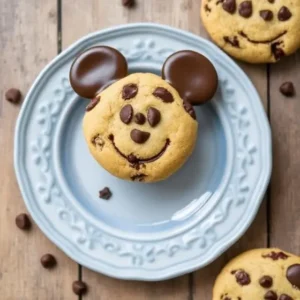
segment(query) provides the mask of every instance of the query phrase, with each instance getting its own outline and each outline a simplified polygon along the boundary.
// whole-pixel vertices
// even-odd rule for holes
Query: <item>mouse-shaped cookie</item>
[[[226,265],[219,275],[215,283],[213,290],[213,296],[212,300],[300,300],[300,257],[276,248],[271,249],[256,249],[248,251],[235,258]]]
[[[210,100],[216,92],[218,81],[216,70],[209,60],[200,54],[192,51],[181,51],[173,54],[166,61],[162,69],[162,77],[147,73],[137,73],[128,75],[128,69],[126,60],[122,54],[115,49],[104,46],[97,46],[89,49],[77,57],[70,70],[70,81],[73,88],[78,95],[91,100],[87,107],[83,122],[84,135],[90,151],[94,158],[110,173],[122,179],[144,182],[152,182],[164,180],[181,167],[193,151],[197,136],[198,124],[193,106]]]

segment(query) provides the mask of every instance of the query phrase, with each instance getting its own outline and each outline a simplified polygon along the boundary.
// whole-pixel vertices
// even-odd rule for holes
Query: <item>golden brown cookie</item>
[[[272,249],[257,249],[246,252],[231,260],[224,268],[219,275],[215,283],[213,290],[213,300],[300,300],[300,257],[283,251],[279,249],[274,248]]]
[[[231,55],[239,59],[252,63],[258,63],[275,62],[285,56],[293,53],[300,48],[300,0],[251,0],[247,1],[241,0],[202,0],[201,11],[202,20],[208,32],[213,40],[223,49]]]

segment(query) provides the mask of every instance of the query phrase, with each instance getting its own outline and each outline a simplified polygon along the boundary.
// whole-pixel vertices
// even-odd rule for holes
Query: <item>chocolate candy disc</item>
[[[126,76],[128,71],[127,63],[125,57],[118,51],[112,48],[105,46],[99,46],[91,48],[80,54],[71,66],[70,75],[70,79],[71,85],[75,92],[82,97],[91,99],[95,97],[99,92],[112,83]]]
[[[186,50],[177,52],[170,56],[164,63],[162,71],[162,78],[171,84],[179,93],[182,98],[193,105],[199,105],[205,103],[213,97],[217,89],[218,83],[218,78],[216,70],[212,64],[205,56],[193,51]]]

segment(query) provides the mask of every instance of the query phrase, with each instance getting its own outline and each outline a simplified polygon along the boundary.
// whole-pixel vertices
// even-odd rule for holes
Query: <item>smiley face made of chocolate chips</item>
[[[275,62],[279,60],[284,56],[289,55],[293,53],[300,48],[300,0],[203,0],[201,10],[202,21],[211,37],[218,45],[231,55],[239,59],[252,63],[258,63]]]
[[[212,300],[300,300],[300,257],[276,248],[272,249],[256,249],[248,251],[231,260],[223,269],[216,280],[213,290],[213,295]]]
[[[85,138],[92,156],[110,173],[122,179],[143,182],[152,182],[164,180],[181,167],[193,151],[197,136],[198,124],[193,106],[203,103],[211,99],[215,93],[218,83],[216,70],[207,58],[193,51],[183,51],[175,53],[168,58],[164,64],[162,71],[162,78],[156,75],[147,73],[137,73],[129,75],[126,60],[121,53],[111,47],[99,46],[90,49],[79,55],[72,65],[70,72],[70,81],[73,88],[78,95],[92,100],[87,107],[83,122],[83,129]]]

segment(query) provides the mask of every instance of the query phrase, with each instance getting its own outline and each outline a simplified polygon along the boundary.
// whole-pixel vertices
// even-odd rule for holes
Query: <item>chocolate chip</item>
[[[205,11],[210,13],[211,11],[211,9],[208,5],[207,3],[204,7]]]
[[[290,19],[292,15],[289,9],[285,6],[281,7],[281,8],[278,13],[278,19],[281,21],[286,21]]]
[[[133,164],[137,163],[138,161],[138,159],[135,155],[131,154],[128,156],[128,161]]]
[[[281,58],[285,56],[285,52],[280,48],[279,47],[281,44],[281,42],[276,42],[272,44],[271,45],[271,51],[274,56],[276,60],[277,61],[281,59]]]
[[[41,257],[40,261],[43,267],[47,269],[53,268],[57,263],[55,257],[51,254],[46,254]]]
[[[261,10],[259,13],[262,18],[266,21],[271,21],[273,18],[273,12],[270,10]]]
[[[250,284],[251,281],[250,278],[249,274],[247,273],[243,270],[240,270],[236,272],[235,275],[237,283],[238,283],[242,286]]]
[[[161,116],[160,111],[155,108],[151,107],[150,107],[147,112],[147,116],[148,122],[151,127],[155,127],[160,121],[161,120]]]
[[[99,103],[100,99],[100,97],[96,97],[94,98],[93,98],[87,106],[86,109],[86,111],[90,111]]]
[[[277,294],[273,291],[269,291],[265,294],[264,299],[267,300],[277,300],[278,298]]]
[[[231,38],[227,36],[224,36],[223,38],[225,42],[226,43],[227,43],[236,48],[240,48],[239,40],[238,40],[237,36],[235,36]]]
[[[79,296],[81,296],[87,293],[88,288],[87,287],[86,283],[82,281],[74,281],[72,284],[72,289],[75,294]]]
[[[289,296],[285,294],[281,294],[283,295],[280,295],[279,300],[292,300],[294,299]]]
[[[280,92],[287,97],[293,97],[295,95],[295,91],[294,84],[291,82],[287,82],[283,83],[280,87]]]
[[[122,93],[122,97],[124,100],[128,100],[133,98],[137,95],[138,91],[138,86],[135,84],[128,84],[123,87]]]
[[[108,200],[111,198],[112,194],[109,188],[107,187],[106,187],[100,191],[99,192],[99,198],[103,199]]]
[[[102,137],[98,134],[99,135],[94,136],[91,141],[93,145],[99,147],[100,150],[102,150],[105,144],[105,142]]]
[[[173,96],[167,89],[160,87],[158,87],[158,89],[157,87],[153,93],[154,96],[160,98],[163,102],[168,103],[172,103],[174,100]]]
[[[245,18],[249,18],[252,14],[252,1],[243,1],[239,6],[239,13],[241,16]]]
[[[223,9],[229,13],[232,14],[234,14],[236,10],[236,0],[224,0],[223,4],[222,5]]]
[[[132,140],[137,143],[140,144],[144,143],[149,139],[150,135],[150,133],[148,132],[141,131],[137,129],[133,129],[130,134]]]
[[[20,102],[22,96],[20,90],[14,88],[10,88],[12,89],[7,90],[5,94],[5,96],[6,100],[12,103],[16,104]]]
[[[275,261],[280,260],[278,259],[286,260],[289,256],[285,254],[286,253],[280,251],[280,252],[271,251],[271,252],[265,255],[262,255],[263,258],[270,258]]]
[[[122,5],[126,7],[130,7],[134,6],[135,2],[134,0],[122,0]]]
[[[184,108],[189,115],[194,119],[196,119],[196,116],[195,111],[192,105],[187,101],[183,101],[183,104]]]
[[[264,276],[259,280],[259,284],[263,287],[265,288],[269,288],[273,285],[273,281],[272,277],[268,276]]]
[[[300,264],[294,264],[287,269],[286,276],[288,280],[295,288],[300,289]]]
[[[26,230],[30,229],[31,225],[31,222],[27,214],[23,213],[21,214],[20,214],[16,217],[15,221],[16,225],[19,229]]]
[[[134,120],[136,124],[143,125],[145,123],[146,119],[144,115],[145,114],[139,113],[138,113],[134,116]]]
[[[273,4],[275,1],[276,0],[268,0],[269,3]]]
[[[131,105],[129,104],[127,105],[126,105],[121,109],[120,114],[120,118],[123,123],[128,124],[131,122],[133,115],[133,109]]]

